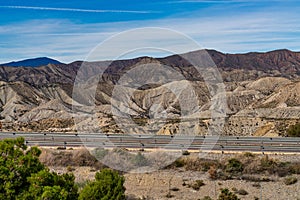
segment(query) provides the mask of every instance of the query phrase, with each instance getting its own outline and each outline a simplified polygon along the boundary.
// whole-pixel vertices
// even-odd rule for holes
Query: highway
[[[86,146],[84,147],[94,148],[98,147],[103,148],[123,148],[146,149],[182,150],[193,150],[208,151],[212,150],[217,151],[231,151],[254,152],[300,153],[300,138],[274,137],[273,138],[267,137],[245,137],[223,136],[218,137],[216,136],[187,136],[153,135],[132,135],[120,134],[80,133],[24,133],[0,132],[0,139],[21,137],[25,138],[26,145],[30,146],[53,147],[60,147],[64,148]]]

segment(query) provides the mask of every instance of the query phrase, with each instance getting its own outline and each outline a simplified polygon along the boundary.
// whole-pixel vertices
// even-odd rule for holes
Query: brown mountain
[[[200,134],[206,134],[211,118],[209,110],[211,106],[211,95],[202,76],[185,58],[197,54],[197,51],[181,55],[174,55],[163,58],[140,57],[134,59],[85,63],[85,68],[83,72],[79,70],[83,63],[79,61],[68,64],[50,64],[38,67],[16,67],[0,66],[0,119],[4,125],[4,130],[45,131],[74,131],[79,127],[83,127],[89,130],[108,132],[120,132],[122,128],[113,118],[111,104],[115,101],[114,109],[122,115],[131,116],[136,124],[131,121],[123,121],[124,125],[130,127],[125,131],[142,133],[148,125],[154,124],[150,116],[166,116],[168,120],[154,123],[157,134],[173,134],[178,132],[178,122],[182,109],[176,97],[169,88],[179,88],[189,83],[193,88],[198,99],[201,121],[193,128]],[[232,135],[250,135],[283,134],[285,127],[299,121],[300,111],[300,96],[299,89],[300,67],[300,53],[287,50],[278,50],[265,53],[226,54],[213,50],[207,50],[208,54],[217,66],[225,84],[225,92],[215,98],[227,97],[227,106],[225,110],[227,115],[223,134]],[[151,63],[159,69],[164,65],[169,66],[184,76],[186,80],[178,80],[175,73],[163,71],[159,72],[156,77],[149,77],[149,74],[141,72],[138,76],[128,77],[128,85],[121,89],[118,94],[114,94],[117,81],[137,66]],[[172,80],[162,84],[148,85],[137,88],[131,82],[137,81],[143,84],[146,77],[155,82],[157,77],[164,79],[164,75]],[[80,86],[80,93],[74,97],[72,92],[76,74],[83,79],[79,80]],[[76,127],[73,122],[73,111],[80,117]],[[188,103],[191,97],[186,89],[184,102]],[[96,79],[99,72],[103,72],[100,82]],[[196,107],[188,107],[193,112],[198,112]],[[191,127],[188,121],[184,126]],[[142,127],[133,128],[137,124]]]
[[[257,78],[267,76],[278,76],[290,78],[296,78],[300,76],[300,52],[294,52],[287,50],[278,50],[265,53],[228,54],[226,54],[213,50],[207,50],[207,52],[211,57],[221,72],[225,81],[231,81],[252,80]],[[36,85],[58,83],[71,83],[75,80],[76,74],[82,63],[80,60],[69,64],[51,64],[39,67],[14,67],[0,66],[0,81],[21,81]],[[163,58],[157,58],[143,57],[126,60],[119,60],[111,62],[103,75],[105,80],[109,80],[116,82],[120,76],[133,67],[138,63],[158,62],[172,67],[184,75],[189,80],[197,80],[201,79],[201,75],[197,74],[191,64],[179,55],[173,55]],[[87,76],[94,75],[95,71],[95,68],[103,67],[107,66],[108,61],[102,61],[98,62],[88,63],[92,66],[91,69],[86,70]]]

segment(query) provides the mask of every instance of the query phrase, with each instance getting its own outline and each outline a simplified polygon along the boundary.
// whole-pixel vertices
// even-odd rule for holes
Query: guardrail
[[[174,136],[166,135],[138,135],[116,134],[102,134],[92,133],[88,134],[84,133],[24,133],[16,133],[0,132],[0,139],[9,138],[24,137],[27,145],[32,146],[36,145],[38,146],[71,147],[85,146],[88,147],[114,148],[118,147],[123,148],[161,149],[172,150],[206,150],[229,151],[244,151],[267,152],[293,152],[297,153],[300,152],[300,138],[266,137],[245,137],[223,136],[219,137],[209,136],[188,136],[178,135]]]

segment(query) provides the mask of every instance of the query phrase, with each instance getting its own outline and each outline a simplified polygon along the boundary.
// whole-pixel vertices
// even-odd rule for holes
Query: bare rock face
[[[50,64],[46,66],[34,67],[14,67],[0,66],[0,116],[3,130],[26,131],[91,131],[95,132],[168,134],[172,135],[190,132],[200,135],[207,135],[213,127],[214,122],[219,120],[212,113],[212,95],[209,87],[197,70],[187,61],[179,55],[175,55],[159,59],[144,57],[126,60],[85,63],[88,67],[84,72],[83,77],[74,84],[83,62],[75,62],[68,64]],[[300,115],[300,53],[284,50],[280,50],[264,53],[232,54],[225,54],[209,49],[208,53],[217,65],[223,79],[225,90],[213,97],[226,100],[224,123],[219,133],[225,135],[284,135],[286,127],[299,121]],[[158,76],[152,77],[145,71],[138,76],[128,76],[127,85],[120,85],[119,83],[129,71],[140,65],[150,64],[161,67],[166,65],[172,70],[167,73],[159,73]],[[80,90],[79,94],[73,95],[74,87]],[[143,80],[151,80],[152,84],[143,84]],[[159,82],[166,77],[170,77],[170,81]],[[103,73],[99,78],[99,67]],[[178,80],[177,73],[183,78]],[[197,105],[193,105],[195,98]],[[137,81],[139,86],[135,85]]]
[[[248,90],[249,89],[256,90],[266,95],[269,95],[274,92],[278,91],[278,89],[282,87],[292,83],[292,81],[286,78],[278,77],[265,77],[251,82],[246,86]]]

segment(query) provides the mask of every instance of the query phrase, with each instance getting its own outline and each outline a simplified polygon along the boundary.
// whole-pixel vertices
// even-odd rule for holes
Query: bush
[[[76,169],[71,166],[67,166],[67,171],[69,172],[76,171],[74,170]]]
[[[209,177],[214,180],[218,178],[218,175],[217,170],[215,166],[211,166],[209,170],[208,171]]]
[[[211,160],[203,160],[200,165],[201,165],[201,170],[205,172],[207,172],[212,166],[216,168],[216,169],[221,165],[217,162],[219,161]]]
[[[264,156],[261,160],[260,166],[262,171],[267,171],[272,174],[275,174],[277,170],[275,169],[278,169],[278,164],[275,160],[271,159],[270,160],[267,154],[266,156]],[[281,170],[280,168],[279,170]]]
[[[188,185],[190,186],[189,187],[193,188],[195,190],[199,190],[200,188],[201,187],[205,185],[206,184],[202,181],[204,180],[197,180],[193,183]]]
[[[289,168],[289,172],[295,174],[300,174],[300,163],[292,163],[287,167]]]
[[[30,177],[28,179],[30,183],[29,192],[22,198],[27,199],[39,199],[39,197],[42,197],[42,199],[65,200],[73,200],[78,198],[78,188],[75,184],[74,179],[75,181],[75,178],[73,174],[67,174],[59,175],[53,172],[51,174],[48,169],[46,169],[34,174]]]
[[[173,187],[169,190],[174,191],[179,191],[180,189],[176,187]]]
[[[243,155],[244,157],[249,158],[254,158],[255,156],[253,153],[249,152],[245,152]]]
[[[243,171],[243,165],[240,161],[235,158],[231,158],[233,159],[228,160],[228,162],[226,166],[226,170],[224,171],[231,173],[238,173]]]
[[[237,196],[233,193],[228,190],[230,189],[224,188],[226,189],[221,189],[221,193],[218,198],[218,200],[239,200]]]
[[[84,148],[79,148],[81,149],[77,149],[70,151],[62,151],[50,149],[43,149],[43,151],[39,158],[42,163],[49,166],[62,166],[66,167],[70,166],[74,167],[75,166],[88,166],[96,168],[98,170],[103,168],[106,167],[93,156],[93,155],[98,156],[102,153],[103,155],[107,151],[96,150],[92,151],[93,154],[92,156],[88,150]]]
[[[204,196],[201,200],[212,200],[212,198],[208,196]]]
[[[287,130],[287,136],[290,137],[300,137],[300,123],[297,123],[297,124],[289,126],[289,128]]]
[[[253,184],[252,185],[252,186],[257,188],[261,188],[261,185],[259,183],[255,183]]]
[[[179,158],[180,159],[176,159],[174,163],[175,167],[179,168],[184,166],[185,165],[185,161],[183,159]]]
[[[123,185],[125,180],[123,176],[121,176],[116,172],[109,169],[104,169],[99,173],[98,171],[95,176],[95,181],[89,182],[87,184],[82,190],[79,196],[79,200],[93,199],[106,200],[121,200],[125,199],[125,188]]]
[[[206,172],[211,168],[209,167],[213,166],[217,168],[222,165],[217,161],[215,160],[205,159],[201,159],[197,158],[199,159],[186,159],[185,166],[186,170],[197,171],[201,171]]]
[[[167,192],[166,198],[173,198],[175,196],[173,195],[169,192],[168,194]]]
[[[41,152],[37,147],[33,147],[28,150],[26,145],[24,143],[24,138],[18,138],[16,139],[8,139],[0,141],[0,197],[1,200],[12,199],[52,199],[54,200],[63,199],[67,200],[76,199],[78,195],[77,191],[78,191],[77,187],[74,182],[75,177],[71,174],[58,175],[55,173],[49,171],[39,160]]]
[[[286,185],[291,185],[296,183],[297,182],[297,178],[295,177],[288,177],[284,179],[285,186]]]

